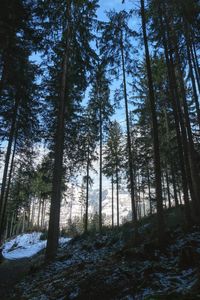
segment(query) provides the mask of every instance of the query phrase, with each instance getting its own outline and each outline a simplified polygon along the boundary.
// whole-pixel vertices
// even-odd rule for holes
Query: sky
[[[99,6],[100,6],[97,12],[99,19],[104,20],[105,18],[105,12],[106,10],[110,10],[114,9],[118,11],[119,11],[123,9],[130,9],[131,7],[132,6],[130,1],[129,0],[122,4],[122,0],[100,0],[99,2]]]

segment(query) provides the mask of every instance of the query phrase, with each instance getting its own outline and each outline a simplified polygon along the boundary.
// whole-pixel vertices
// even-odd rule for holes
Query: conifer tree
[[[53,130],[53,137],[51,145],[54,155],[54,160],[53,177],[49,227],[46,254],[46,260],[50,260],[55,257],[58,245],[60,208],[62,188],[62,181],[64,173],[64,163],[65,145],[71,144],[66,140],[72,133],[71,129],[77,115],[78,104],[80,104],[84,92],[87,86],[87,71],[91,68],[90,57],[94,56],[94,51],[91,49],[90,42],[94,37],[92,31],[95,24],[95,13],[97,6],[97,0],[87,1],[75,1],[71,0],[58,3],[50,0],[41,3],[45,14],[45,19],[49,21],[45,28],[48,43],[52,37],[54,42],[50,42],[51,49],[48,52],[51,63],[49,66],[49,77],[48,96],[47,100],[51,103],[53,120],[49,125]],[[73,154],[68,151],[65,153],[68,155]],[[45,48],[50,46],[46,43]],[[66,167],[70,171],[68,166]]]
[[[133,51],[132,42],[132,38],[135,38],[137,36],[136,32],[130,29],[128,25],[128,21],[130,18],[130,14],[125,11],[118,12],[112,11],[107,14],[109,21],[106,23],[102,23],[101,28],[102,28],[101,49],[104,59],[108,62],[111,67],[111,73],[119,77],[119,73],[122,72],[122,82],[125,107],[126,122],[127,140],[128,157],[129,165],[128,170],[129,168],[130,188],[131,193],[132,213],[132,219],[134,223],[135,227],[135,233],[137,237],[137,215],[134,196],[134,184],[133,167],[133,163],[131,157],[132,148],[131,141],[130,131],[129,116],[128,101],[127,86],[127,74],[133,73],[133,68],[132,49]]]
[[[122,143],[122,131],[119,124],[116,120],[110,124],[109,128],[108,135],[104,151],[104,162],[103,171],[105,175],[109,178],[111,178],[112,190],[112,195],[113,193],[113,184],[116,183],[116,187],[117,209],[117,226],[119,226],[119,189],[120,180],[123,166],[124,166],[124,151]],[[113,203],[113,196],[112,198],[112,227],[114,224],[114,217],[113,212],[114,214]]]
[[[90,96],[88,107],[90,111],[93,120],[97,120],[98,124],[99,138],[100,147],[99,148],[99,229],[101,232],[102,226],[102,171],[102,163],[103,147],[104,131],[106,128],[110,117],[113,113],[113,108],[110,102],[109,95],[110,97],[109,82],[106,77],[104,64],[98,62],[96,72],[94,76]]]
[[[146,29],[146,18],[145,13],[144,0],[141,0],[141,11],[142,25],[143,37],[145,49],[146,65],[149,90],[149,98],[151,110],[152,120],[153,135],[154,157],[155,176],[156,196],[157,206],[158,224],[157,229],[158,227],[158,237],[161,244],[162,244],[164,240],[164,236],[163,231],[165,230],[164,227],[163,205],[162,196],[161,172],[160,155],[158,131],[158,124],[156,110],[156,105],[154,91],[152,73],[150,58],[148,43]]]

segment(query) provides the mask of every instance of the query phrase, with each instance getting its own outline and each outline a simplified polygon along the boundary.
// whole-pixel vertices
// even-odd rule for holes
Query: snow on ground
[[[41,232],[31,232],[33,233],[28,233],[22,234],[8,241],[3,245],[3,249],[2,253],[5,258],[11,260],[19,259],[21,258],[30,257],[34,255],[46,247],[47,240],[42,240],[40,239],[42,234]],[[71,239],[69,238],[65,238],[61,237],[59,240],[59,244],[62,245],[69,241]]]

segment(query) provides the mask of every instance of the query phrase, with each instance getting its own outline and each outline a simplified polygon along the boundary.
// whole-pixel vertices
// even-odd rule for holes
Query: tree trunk
[[[177,194],[176,182],[175,177],[174,169],[172,163],[171,164],[171,169],[172,183],[173,187],[174,195],[175,206],[178,207],[179,205]]]
[[[141,8],[142,26],[143,36],[145,49],[146,65],[148,81],[149,91],[149,97],[151,110],[153,130],[153,135],[154,157],[155,178],[157,209],[158,224],[157,229],[158,227],[158,235],[159,243],[162,245],[164,242],[164,236],[165,228],[163,210],[162,190],[161,177],[160,152],[159,146],[158,127],[156,112],[156,106],[154,92],[153,87],[153,83],[151,67],[149,51],[146,30],[146,21],[144,4],[144,0],[141,0]]]
[[[40,225],[43,230],[43,226],[44,220],[43,221],[44,212],[44,205],[45,201],[44,196],[42,200],[41,211],[41,216]]]
[[[65,126],[66,104],[67,76],[68,66],[69,56],[68,58],[69,53],[70,25],[70,12],[71,2],[72,1],[68,0],[66,4],[67,22],[66,46],[63,61],[62,78],[60,96],[59,106],[57,118],[57,127],[55,137],[54,160],[53,174],[52,189],[52,193],[50,211],[49,226],[46,251],[45,260],[50,261],[54,259],[56,255],[58,246],[59,232],[60,213],[61,199],[61,184],[63,176],[63,156],[64,148]]]
[[[143,188],[143,200],[142,198],[143,206],[143,217],[147,216],[146,215],[145,204],[145,192]]]
[[[113,174],[112,177],[111,181],[112,189],[112,228],[114,228],[114,185]]]
[[[152,203],[151,196],[151,192],[150,179],[149,168],[147,165],[147,173],[148,187],[149,201],[150,211],[150,215],[152,215]]]
[[[198,87],[198,91],[200,95],[200,74],[198,69],[198,67],[199,69],[198,64],[195,58],[193,45],[192,43],[190,48],[192,60],[195,74],[196,78],[197,85]]]
[[[190,50],[190,44],[191,46],[190,39],[188,30],[188,26],[184,21],[185,34],[186,46],[187,52],[187,56],[189,67],[189,74],[191,79],[193,92],[195,103],[197,117],[197,121],[200,128],[200,111],[198,98],[196,86],[194,74],[193,73],[192,62]]]
[[[1,189],[0,202],[0,239],[3,232],[3,223],[5,208],[6,203],[5,202],[5,195],[7,180],[8,171],[11,152],[13,142],[15,131],[17,116],[18,109],[20,100],[17,94],[14,107],[12,121],[9,136],[8,144],[6,153],[4,169],[3,174]]]
[[[33,226],[34,226],[35,212],[35,201],[34,197],[32,203],[31,216],[31,221]]]
[[[38,211],[37,224],[38,229],[39,229],[40,223],[41,208],[42,203],[42,199],[40,196],[39,200],[38,205],[39,203],[38,207]]]
[[[117,225],[119,228],[119,184],[118,171],[116,166],[116,192],[117,206]]]
[[[182,186],[184,198],[185,208],[185,212],[188,225],[190,226],[191,222],[191,216],[189,203],[188,186],[187,178],[189,177],[190,173],[186,176],[187,147],[184,147],[183,151],[183,145],[185,145],[183,136],[181,134],[180,127],[183,123],[181,121],[182,115],[180,109],[178,114],[178,108],[179,98],[176,86],[176,80],[173,63],[172,54],[172,48],[170,40],[168,24],[166,21],[166,31],[164,28],[162,17],[163,8],[159,5],[159,17],[162,34],[162,39],[167,67],[168,78],[169,84],[169,94],[171,101],[174,117],[176,133],[177,142],[178,146],[178,151],[181,171],[182,181]],[[183,126],[181,126],[181,130],[185,130]],[[167,20],[166,16],[164,20]],[[167,38],[165,32],[167,32]],[[184,157],[185,153],[185,159]],[[164,10],[165,12],[165,7]],[[184,154],[183,153],[184,150]]]
[[[191,127],[188,109],[187,99],[186,98],[186,93],[183,78],[183,73],[181,65],[180,57],[179,55],[176,41],[175,40],[175,45],[174,50],[175,48],[175,54],[177,63],[177,67],[178,77],[180,84],[180,89],[182,96],[184,113],[185,117],[185,123],[187,130],[188,139],[188,143],[187,148],[188,146],[190,169],[191,167],[192,182],[194,194],[192,203],[193,205],[193,209],[194,213],[196,216],[196,218],[199,218],[200,214],[200,204],[199,200],[200,190],[200,181],[197,163],[196,158],[196,152],[194,148],[194,146]]]
[[[125,106],[126,121],[127,137],[128,159],[129,169],[129,175],[130,183],[131,195],[132,215],[132,220],[134,225],[135,233],[135,238],[136,240],[138,235],[137,220],[137,213],[135,200],[134,195],[134,177],[133,172],[132,153],[132,149],[130,131],[130,126],[128,108],[128,103],[127,90],[126,81],[125,62],[124,53],[123,38],[123,34],[121,30],[121,56],[122,62],[123,82],[123,87]]]
[[[89,163],[90,165],[89,158],[89,147],[88,145],[87,162],[87,173],[86,177],[87,175],[86,182],[86,196],[85,211],[84,229],[84,232],[87,232],[88,230],[88,209],[89,193]]]
[[[168,202],[168,206],[170,209],[172,205],[171,204],[170,188],[169,183],[169,178],[168,169],[166,165],[166,180],[167,192]]]
[[[101,233],[102,229],[102,140],[103,136],[102,119],[102,110],[100,107],[100,153],[99,170],[99,230]]]
[[[4,205],[2,215],[1,225],[2,231],[3,231],[6,218],[7,218],[6,216],[6,212],[8,200],[8,198],[10,190],[11,181],[13,170],[14,165],[14,161],[16,149],[17,139],[17,135],[15,135],[15,138],[13,151],[11,160],[9,173],[8,177],[8,181],[5,193],[4,201]]]

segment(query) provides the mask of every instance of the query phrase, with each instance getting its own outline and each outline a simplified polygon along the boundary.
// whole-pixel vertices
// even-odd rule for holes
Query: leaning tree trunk
[[[142,27],[144,44],[145,48],[146,64],[148,82],[149,90],[149,96],[151,111],[152,118],[153,134],[154,159],[155,176],[156,196],[158,224],[158,235],[159,243],[162,245],[164,241],[165,223],[164,224],[163,206],[162,191],[161,174],[160,153],[159,144],[158,129],[158,125],[156,111],[156,105],[154,92],[153,87],[153,83],[151,67],[150,59],[149,50],[146,31],[146,20],[144,4],[144,0],[141,0],[141,7]]]
[[[57,118],[57,125],[55,137],[54,160],[53,174],[52,187],[52,193],[50,210],[49,227],[48,232],[47,245],[45,259],[47,261],[53,260],[55,257],[57,252],[59,235],[60,208],[61,202],[61,186],[63,175],[63,160],[64,148],[65,126],[66,104],[67,78],[69,55],[69,49],[70,27],[70,8],[71,4],[70,1],[67,1],[67,24],[66,45],[65,51],[63,59],[62,78],[61,84],[59,106]]]

